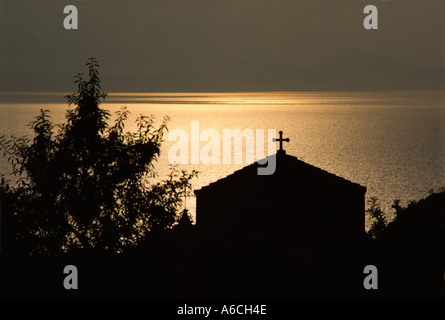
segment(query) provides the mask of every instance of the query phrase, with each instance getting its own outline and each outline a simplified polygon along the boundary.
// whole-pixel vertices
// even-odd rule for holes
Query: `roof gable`
[[[302,161],[296,157],[288,155],[284,152],[279,152],[275,155],[269,156],[259,162],[263,163],[272,157],[276,156],[276,170],[274,174],[261,176],[257,174],[257,169],[262,166],[257,162],[251,164],[229,175],[195,191],[195,194],[199,194],[202,191],[207,191],[222,188],[226,189],[230,186],[263,183],[274,185],[278,183],[297,183],[323,186],[330,187],[340,187],[359,191],[365,193],[367,188],[360,185]]]

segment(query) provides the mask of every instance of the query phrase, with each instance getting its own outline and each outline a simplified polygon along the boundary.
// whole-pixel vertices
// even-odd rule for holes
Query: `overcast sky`
[[[108,92],[216,91],[277,90],[395,89],[436,88],[444,85],[445,1],[433,0],[368,1],[274,0],[80,0],[0,0],[0,92],[15,91],[73,91],[73,75],[85,71],[84,65],[88,57],[94,56],[99,60],[104,88]],[[368,4],[375,4],[379,11],[379,30],[365,30],[363,26],[363,8]],[[79,12],[79,30],[65,30],[63,8],[68,4],[76,5]]]

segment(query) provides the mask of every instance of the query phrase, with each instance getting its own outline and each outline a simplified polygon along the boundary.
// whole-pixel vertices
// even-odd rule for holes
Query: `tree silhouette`
[[[8,190],[5,212],[12,236],[8,243],[14,244],[30,254],[56,254],[75,248],[108,250],[118,252],[137,245],[148,236],[150,231],[170,228],[177,220],[177,211],[182,201],[183,192],[190,186],[190,181],[197,173],[178,172],[174,169],[165,181],[150,183],[154,175],[154,163],[158,158],[163,135],[167,128],[168,116],[158,128],[154,128],[154,118],[141,115],[137,118],[137,132],[125,132],[125,122],[129,113],[125,108],[117,112],[115,122],[109,125],[109,112],[99,107],[107,95],[101,91],[98,64],[93,57],[87,62],[88,76],[85,80],[80,73],[76,77],[77,92],[66,96],[68,103],[76,107],[66,112],[66,122],[58,127],[58,132],[54,132],[55,125],[50,121],[49,111],[42,109],[31,125],[35,135],[33,140],[13,137],[10,141],[0,140],[0,147],[9,158],[19,182],[16,187]]]
[[[373,238],[377,238],[386,229],[388,222],[386,216],[381,208],[379,203],[378,198],[373,196],[368,201],[369,206],[366,210],[366,214],[370,217],[371,225],[371,229],[370,227],[369,233]],[[399,202],[394,202],[397,204]]]

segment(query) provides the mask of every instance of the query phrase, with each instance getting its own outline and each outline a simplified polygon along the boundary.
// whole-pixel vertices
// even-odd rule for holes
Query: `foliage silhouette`
[[[378,238],[384,231],[388,223],[386,216],[381,208],[379,203],[378,198],[373,196],[368,201],[369,206],[366,210],[366,214],[367,214],[371,222],[371,226],[368,233],[370,234],[373,239]],[[398,205],[397,199],[393,204]]]
[[[98,62],[90,57],[88,64],[88,76],[85,80],[80,73],[75,78],[77,92],[66,96],[68,103],[76,107],[66,112],[66,122],[58,126],[58,131],[54,132],[55,125],[51,122],[49,111],[43,109],[30,125],[34,132],[34,140],[13,137],[8,141],[0,138],[0,148],[9,159],[18,182],[14,187],[2,182],[3,219],[8,225],[8,244],[11,250],[26,252],[30,255],[48,254],[57,255],[75,248],[108,250],[114,252],[121,252],[128,248],[134,247],[146,239],[151,231],[171,228],[177,219],[177,212],[185,192],[190,189],[190,181],[198,172],[180,172],[173,167],[166,181],[150,182],[154,177],[154,163],[158,158],[163,135],[167,128],[168,116],[158,128],[154,127],[154,118],[141,115],[137,118],[137,132],[125,132],[125,123],[129,113],[125,107],[117,113],[114,123],[109,123],[110,113],[99,106],[105,99],[107,94],[101,91]]]

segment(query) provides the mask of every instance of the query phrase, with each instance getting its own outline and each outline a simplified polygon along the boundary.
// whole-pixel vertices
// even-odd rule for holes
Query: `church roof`
[[[287,155],[285,151],[279,150],[276,155],[265,157],[266,160],[271,159],[271,157],[276,156],[276,171],[271,175],[258,175],[257,168],[263,166],[255,162],[227,176],[197,190],[194,191],[197,196],[202,192],[222,188],[226,189],[233,188],[237,185],[249,183],[251,184],[262,183],[272,186],[283,183],[288,184],[298,181],[307,184],[329,187],[338,187],[356,190],[365,193],[367,188],[319,168],[304,162],[293,156]]]

